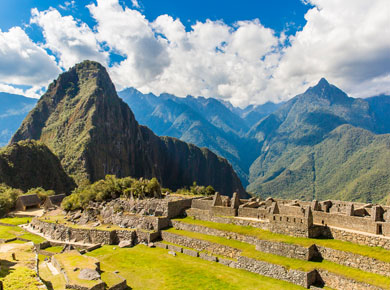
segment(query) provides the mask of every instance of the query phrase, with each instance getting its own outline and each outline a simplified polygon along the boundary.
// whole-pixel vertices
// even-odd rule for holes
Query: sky
[[[58,74],[86,59],[99,61],[106,67],[118,91],[132,86],[144,93],[152,92],[157,95],[166,92],[183,98],[187,95],[212,97],[229,101],[237,106],[285,101],[313,86],[323,77],[353,97],[368,97],[381,94],[390,94],[390,0],[243,0],[239,1],[201,0],[193,1],[171,0],[0,0],[0,90],[30,97],[39,97]]]

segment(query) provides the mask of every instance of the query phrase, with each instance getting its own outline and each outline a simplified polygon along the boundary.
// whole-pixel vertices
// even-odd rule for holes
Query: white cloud
[[[42,87],[40,86],[32,86],[32,87],[28,89],[24,89],[18,88],[8,84],[2,83],[0,83],[0,92],[6,92],[8,93],[20,95],[32,98],[39,98],[44,92]]]
[[[123,56],[124,60],[108,67],[111,76],[118,89],[132,86],[144,92],[162,93],[166,92],[181,96],[190,95],[221,98],[242,106],[252,103],[287,100],[324,77],[354,97],[364,97],[382,93],[390,93],[390,8],[387,0],[301,0],[313,6],[305,16],[307,23],[302,29],[288,39],[284,33],[276,35],[274,31],[262,25],[259,20],[240,21],[232,25],[217,21],[198,22],[187,30],[181,21],[168,15],[161,15],[151,22],[139,11],[120,5],[118,0],[97,0],[96,4],[86,6],[98,24],[92,28],[70,16],[63,16],[53,8],[43,12],[33,9],[31,22],[41,26],[45,39],[44,47],[55,53],[61,67],[67,68],[85,59],[97,60],[108,66],[109,52]],[[4,83],[26,84],[26,77],[37,78],[36,74],[16,70]],[[47,53],[25,36],[40,58],[48,58]],[[0,63],[6,59],[3,55],[13,55],[14,49],[3,52],[4,48],[0,45]],[[51,78],[44,74],[51,70],[38,74],[42,82]],[[20,48],[16,54],[19,58],[27,51]],[[132,7],[139,8],[139,1],[133,0]],[[31,72],[41,71],[40,67],[32,67]],[[30,80],[27,84],[36,85],[38,80]],[[18,34],[26,34],[20,28]],[[0,43],[3,35],[0,31]],[[55,67],[54,60],[49,58]],[[74,5],[70,1],[68,7]]]
[[[305,16],[307,23],[303,29],[290,38],[291,46],[284,49],[284,55],[273,75],[273,81],[270,85],[270,89],[278,92],[286,98],[291,97],[309,84],[314,84],[319,78],[323,76],[355,97],[366,97],[371,95],[375,92],[385,92],[390,93],[390,84],[389,80],[390,70],[390,6],[387,0],[346,0],[342,1],[334,0],[310,0],[309,2],[316,7],[309,10]]]
[[[60,61],[59,63],[61,67],[67,69],[77,63],[86,59],[98,61],[104,64],[106,64],[108,53],[103,51],[99,44],[93,31],[84,23],[79,23],[71,16],[63,16],[55,9],[51,8],[40,13],[35,7],[32,11],[31,23],[37,24],[42,28],[45,41],[45,46],[56,54]]]
[[[2,83],[10,83],[20,85],[38,85],[42,86],[57,76],[60,71],[57,66],[53,57],[48,55],[46,51],[33,42],[23,30],[19,27],[13,27],[7,32],[2,32],[0,29],[0,79]]]
[[[131,0],[133,7],[138,8],[140,8],[140,5],[138,1],[136,0]]]

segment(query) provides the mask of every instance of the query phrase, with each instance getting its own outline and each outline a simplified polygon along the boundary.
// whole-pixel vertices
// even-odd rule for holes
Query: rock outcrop
[[[239,179],[228,162],[210,151],[172,138],[156,136],[153,132],[146,127],[139,126],[130,108],[118,97],[114,86],[105,68],[98,63],[90,61],[84,61],[62,74],[49,87],[47,92],[42,96],[37,105],[29,114],[13,137],[11,143],[27,139],[39,140],[46,144],[59,158],[66,172],[75,178],[78,183],[85,178],[92,182],[103,178],[107,174],[113,174],[119,177],[129,176],[150,178],[157,177],[162,186],[174,189],[190,185],[195,181],[200,185],[211,185],[218,191],[230,195],[235,191],[245,196],[245,192]]]

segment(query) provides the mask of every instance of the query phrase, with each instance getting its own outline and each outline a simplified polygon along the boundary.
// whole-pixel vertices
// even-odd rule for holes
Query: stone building
[[[44,209],[47,210],[53,208],[58,207],[62,204],[61,203],[66,196],[65,194],[57,194],[59,195],[48,196],[45,201],[43,207],[44,205]]]
[[[16,202],[16,207],[15,205],[16,210],[24,211],[28,209],[35,208],[40,208],[41,202],[41,201],[37,195],[35,194],[30,194],[28,195],[23,195],[19,196]]]

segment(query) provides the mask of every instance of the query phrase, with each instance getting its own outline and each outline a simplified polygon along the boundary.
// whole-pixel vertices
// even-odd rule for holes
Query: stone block
[[[194,257],[198,257],[199,255],[199,253],[198,252],[194,250],[188,249],[183,248],[183,254],[184,254]]]
[[[200,252],[199,255],[200,258],[208,261],[217,262],[217,257],[211,255],[205,254],[207,253]]]

